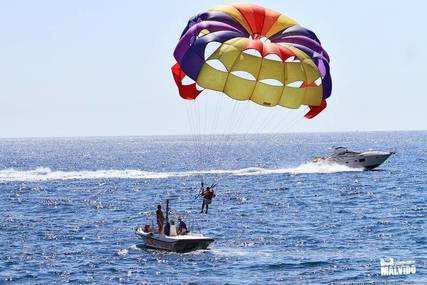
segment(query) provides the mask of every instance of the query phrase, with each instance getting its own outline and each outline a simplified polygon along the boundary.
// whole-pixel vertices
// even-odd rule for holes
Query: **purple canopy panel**
[[[249,34],[243,26],[229,15],[225,13],[217,11],[209,11],[211,12],[206,12],[195,16],[191,18],[190,18],[189,22],[184,30],[181,35],[181,37],[186,33],[188,29],[194,25],[203,21],[215,21],[227,24],[233,27],[242,32],[242,36],[247,37],[249,37]]]
[[[314,32],[311,31],[307,29],[297,25],[290,27],[276,34],[271,37],[270,38],[271,41],[275,41],[278,38],[283,38],[289,36],[304,36],[309,38],[321,44],[320,40],[317,37]]]
[[[319,58],[314,58],[313,60],[318,68],[320,73],[321,73],[322,78],[325,77],[325,76],[327,72],[327,66],[326,68],[327,62],[325,63],[323,59]]]
[[[197,24],[192,26],[179,41],[176,47],[174,52],[174,56],[177,62],[181,64],[182,59],[184,55],[190,46],[193,45],[196,38],[199,34],[202,29],[208,29],[212,33],[219,31],[232,31],[236,33],[240,36],[241,34],[237,29],[227,24],[220,23],[220,22],[207,21],[205,22],[201,22]],[[210,34],[207,35],[200,38],[206,37]]]
[[[196,53],[194,49],[190,48],[185,54],[180,63],[181,68],[185,73],[186,75],[196,81],[197,78],[201,68],[205,61],[203,57],[200,57],[200,55]]]
[[[316,65],[323,78],[325,76],[329,69],[329,65],[328,61],[323,55],[312,50],[307,47],[299,45],[300,44],[292,44],[293,47],[297,48],[302,51],[309,56]]]
[[[204,52],[206,47],[208,43],[213,42],[218,42],[223,43],[231,38],[240,37],[240,33],[237,33],[233,31],[219,31],[217,32],[211,33],[197,39],[188,49],[181,61],[178,61],[182,69],[188,76],[194,80],[197,80],[198,75],[202,66],[205,61],[204,56]]]
[[[282,37],[277,37],[271,42],[280,43],[298,44],[307,47],[316,52],[319,53],[324,56],[327,60],[329,63],[329,56],[328,54],[319,43],[307,37],[303,36],[284,36]]]
[[[323,91],[323,99],[326,99],[330,97],[331,96],[332,88],[332,82],[330,73],[328,67],[328,70],[325,76],[322,81]]]

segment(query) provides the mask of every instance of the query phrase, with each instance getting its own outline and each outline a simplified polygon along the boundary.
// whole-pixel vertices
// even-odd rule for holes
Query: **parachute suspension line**
[[[230,131],[228,134],[226,141],[223,145],[223,149],[231,144],[230,143],[243,138],[249,140],[247,137],[251,129],[257,126],[257,122],[261,116],[257,115],[261,112],[259,106],[256,106],[251,100],[246,100],[245,102],[241,102],[236,106],[243,109],[235,114],[233,120],[228,121]],[[236,160],[238,158],[236,153],[232,152],[227,156]],[[248,112],[253,108],[255,108],[256,112]],[[233,151],[233,148],[229,148],[230,151]],[[223,150],[222,153],[226,153]],[[233,163],[236,164],[236,162]]]
[[[300,122],[304,119],[304,115],[309,107],[305,107],[300,109],[296,114],[290,113],[290,114],[294,116],[290,116],[288,115],[286,119],[286,123],[283,123],[279,121],[279,124],[276,124],[274,132],[276,132],[280,134],[285,134]],[[279,156],[276,156],[274,163],[277,170],[279,167],[278,163]],[[298,147],[301,145],[299,144],[296,146]],[[282,181],[279,183],[283,184],[284,180],[282,183]],[[286,188],[282,186],[281,186],[281,188]]]
[[[247,134],[256,126],[256,122],[259,118],[258,114],[254,115],[249,124],[244,132],[238,133],[238,130],[241,129],[242,124],[248,122],[247,117],[247,113],[239,110],[236,115],[236,110],[233,110],[233,117],[226,122],[228,127],[228,131],[226,137],[225,142],[222,146],[221,153],[224,153],[223,149],[227,146],[233,141],[239,139],[239,137],[245,136]],[[253,103],[249,100],[246,100],[244,103],[236,101],[237,105],[237,109],[241,108],[246,109],[250,109]]]
[[[190,105],[191,115],[193,119],[193,125],[194,137],[194,141],[195,151],[196,157],[192,158],[194,159],[195,169],[196,170],[198,169],[200,162],[201,153],[200,153],[198,133],[197,122],[197,116],[195,110],[196,102],[194,101],[189,103],[191,104]]]
[[[190,123],[192,131],[193,145],[193,156],[191,159],[193,160],[194,170],[197,171],[200,166],[200,162],[202,156],[200,148],[200,142],[198,136],[198,129],[196,107],[196,100],[192,101],[187,101],[189,110]]]
[[[284,117],[283,119],[278,121],[273,128],[276,133],[283,133],[283,131],[282,130],[288,126],[290,125],[288,124],[292,121],[295,114],[293,111],[288,110],[288,111]],[[297,112],[296,116],[301,116],[300,112]]]
[[[189,103],[186,99],[185,102],[185,106],[187,118],[187,120],[189,124],[189,135],[191,138],[191,140],[190,154],[196,150],[194,146],[195,139],[194,134],[194,130],[193,126],[192,117],[191,118],[189,107],[190,109]]]
[[[202,146],[201,127],[201,120],[200,107],[200,103],[198,99],[194,100],[195,104],[192,106],[194,106],[194,110],[196,122],[196,136],[198,147],[199,156],[198,159],[198,167],[200,171],[203,166],[203,151]],[[203,176],[202,174],[199,176]]]
[[[281,129],[289,127],[294,119],[294,117],[299,118],[303,118],[303,115],[301,111],[299,109],[297,112],[293,113],[287,112],[286,117],[285,115],[283,119],[279,119],[277,124],[273,126],[272,131],[272,132],[277,133],[282,133]]]
[[[275,123],[273,124],[272,124],[269,130],[269,133],[282,133],[282,129],[284,129],[288,128],[292,125],[294,120],[299,118],[302,119],[303,117],[303,112],[305,112],[305,108],[301,110],[299,110],[295,113],[285,112],[285,110],[274,114],[272,119],[270,120]],[[266,125],[263,126],[266,127]]]
[[[212,155],[211,150],[211,146],[213,143],[213,138],[212,127],[218,120],[219,115],[218,110],[219,101],[217,95],[214,111],[212,114],[212,105],[205,102],[199,103],[198,110],[199,114],[201,111],[200,118],[200,124],[199,135],[200,143],[201,163],[201,167],[205,170],[210,170],[212,166],[211,163],[211,159]],[[202,100],[210,100],[214,98],[210,95],[216,95],[214,94],[204,94],[209,97],[199,98]],[[201,103],[204,106],[200,106]]]
[[[221,108],[219,108],[220,103],[224,100],[219,100],[220,96],[219,94],[216,94],[216,100],[215,98],[216,103],[215,104],[215,108],[213,109],[214,113],[213,117],[211,120],[211,125],[209,129],[211,130],[211,135],[213,135],[216,133],[216,129],[218,125],[219,117],[219,115],[218,115]]]
[[[203,108],[205,104],[201,104],[200,102],[201,101],[196,99],[195,101],[197,101],[195,108],[197,116],[197,123],[198,129],[197,127],[198,134],[197,136],[199,140],[200,157],[199,158],[199,170],[205,170],[204,168],[204,164],[205,162],[203,158],[204,156],[203,137]],[[202,173],[200,176],[203,177]]]
[[[257,108],[255,114],[251,120],[249,127],[242,135],[247,137],[252,134],[256,134],[265,130],[267,126],[278,119],[276,126],[283,127],[283,126],[290,127],[294,125],[295,118],[301,120],[303,117],[300,110],[294,117],[290,118],[291,124],[287,123],[288,120],[281,120],[283,112],[288,118],[290,113],[283,110],[271,110],[274,112],[262,112],[266,110],[259,108]],[[271,132],[276,132],[276,129],[271,129]],[[278,168],[277,162],[275,161],[276,168]],[[252,104],[249,102],[248,100],[248,104]],[[301,112],[305,112],[304,110]],[[262,133],[266,133],[265,131]]]
[[[265,116],[264,120],[260,120],[262,121],[257,125],[253,131],[255,134],[261,132],[261,131],[266,129],[267,126],[273,122],[274,122],[275,116],[276,118],[278,114],[275,111],[277,110],[271,110],[271,112],[270,112]],[[262,133],[266,133],[268,132],[264,132]]]
[[[251,133],[282,133],[281,129],[283,128],[287,129],[295,125],[294,121],[300,119],[302,120],[304,112],[309,108],[305,106],[296,112],[284,108],[278,109],[274,109],[270,111],[266,114],[260,111],[266,111],[261,109],[257,109],[258,112],[250,124],[251,128],[250,127],[244,135],[248,135]],[[258,120],[261,123],[257,123]]]
[[[285,112],[284,116],[273,125],[272,132],[277,133],[281,133],[281,129],[285,126],[288,126],[288,122],[291,120],[292,114],[288,109],[287,112]]]
[[[219,142],[219,135],[217,134],[217,130],[219,123],[220,119],[224,117],[221,112],[223,106],[222,104],[225,98],[224,98],[222,94],[220,94],[214,93],[216,97],[215,100],[215,106],[213,110],[214,113],[213,113],[211,118],[209,118],[210,123],[208,127],[208,132],[210,133],[207,138],[208,139],[206,147],[206,150],[209,157],[216,157],[219,155],[213,155],[213,146],[217,143],[217,139]]]
[[[281,130],[282,134],[283,133],[287,132],[297,125],[297,123],[301,122],[304,118],[303,114],[307,111],[308,107],[306,107],[299,110],[296,115],[292,117],[291,121],[287,124],[286,128]]]
[[[238,131],[241,127],[242,122],[243,122],[246,117],[246,112],[241,111],[239,110],[233,124],[230,125],[231,128],[230,133],[233,133],[234,137],[237,133],[238,135]],[[238,109],[242,108],[246,108],[244,106],[249,104],[249,101],[246,101],[246,104],[239,103],[238,108]]]
[[[221,136],[222,136],[223,140],[221,142],[218,154],[220,155],[224,155],[225,151],[235,136],[233,132],[236,125],[240,120],[241,117],[245,115],[240,112],[241,102],[237,101],[235,101],[232,109],[227,116],[224,116],[225,121],[224,124],[226,126]]]
[[[194,101],[195,103],[193,107],[194,112],[195,116],[196,130],[196,136],[198,153],[199,153],[197,165],[197,169],[198,171],[202,170],[203,165],[202,154],[202,149],[201,144],[202,146],[201,135],[201,129],[200,125],[201,125],[200,119],[201,121],[200,109],[199,111],[200,105],[199,100],[195,99]]]
[[[208,146],[210,142],[209,125],[210,121],[209,120],[210,109],[209,104],[203,104],[204,106],[204,118],[202,124],[202,141],[203,145],[202,145],[204,153],[204,154],[202,158],[203,162],[203,169],[205,170],[209,170],[210,166],[209,161],[209,157],[210,153],[208,151]]]
[[[195,127],[194,116],[192,113],[192,108],[191,104],[194,102],[190,102],[186,100],[185,103],[188,121],[189,121],[190,129],[191,140],[190,155],[199,157],[198,152],[197,143],[196,139],[197,140],[195,132]],[[197,169],[197,163],[196,159],[192,158],[193,169]]]
[[[238,102],[236,101],[234,102],[233,103],[233,107],[230,111],[229,110],[225,116],[221,116],[221,118],[217,118],[219,122],[221,119],[220,125],[226,126],[221,129],[221,132],[218,134],[217,139],[218,137],[219,147],[217,148],[216,155],[219,156],[224,156],[224,150],[226,147],[228,138],[231,126],[234,120],[235,115],[236,113],[236,109],[238,109]]]
[[[252,115],[252,116],[247,122],[249,122],[248,125],[242,133],[240,133],[241,137],[247,138],[253,131],[256,127],[257,125],[257,121],[259,121],[261,116],[259,115],[262,113],[260,109],[257,108],[255,113],[250,115]],[[249,100],[247,100],[246,103],[247,103],[246,105],[248,109],[253,105],[250,104],[254,104]],[[254,107],[259,107],[257,106],[256,106]]]
[[[233,106],[231,110],[224,110],[223,103],[228,97],[219,96],[219,102],[218,106],[220,106],[219,112],[216,112],[216,115],[214,119],[214,123],[215,127],[212,139],[208,145],[209,153],[213,155],[213,157],[219,157],[224,156],[224,151],[233,137],[232,131],[236,121],[236,119],[239,115],[243,115],[238,110],[242,104],[237,101],[233,101]],[[218,126],[223,126],[219,129]],[[217,147],[214,149],[215,144]]]
[[[199,107],[198,111],[201,112],[200,117],[200,134],[201,146],[201,150],[202,154],[201,161],[202,171],[207,170],[206,167],[206,157],[207,155],[205,146],[206,142],[206,125],[205,127],[206,119],[206,112],[207,114],[206,105],[208,104],[201,104],[199,101],[199,105],[203,105]]]
[[[239,112],[239,115],[234,126],[236,126],[238,131],[240,128],[244,131],[239,133],[238,137],[236,134],[231,135],[230,139],[228,143],[232,141],[234,139],[244,138],[249,135],[248,134],[252,132],[252,130],[257,126],[257,122],[260,118],[259,114],[262,112],[256,107],[259,107],[249,100],[248,100],[244,103],[246,104],[241,104],[237,106],[241,106],[246,109],[245,112]],[[246,110],[250,110],[252,106],[253,107],[255,108],[256,112],[252,113],[250,112],[246,112]],[[251,114],[252,118],[248,118],[248,114]],[[242,125],[246,126],[243,129],[242,126]]]
[[[211,168],[209,146],[211,140],[210,137],[211,136],[210,131],[211,120],[212,120],[209,115],[210,115],[210,105],[208,104],[204,104],[204,114],[203,131],[203,135],[202,133],[203,139],[203,148],[205,153],[204,154],[203,160],[204,164],[204,169],[208,170]]]
[[[275,109],[268,111],[255,107],[255,112],[249,112],[252,116],[248,126],[248,112],[239,110],[242,108],[250,108],[252,103],[249,101],[244,102],[234,101],[232,108],[224,109],[223,106],[226,101],[227,97],[223,97],[217,94],[214,105],[210,104],[206,104],[201,100],[188,101],[186,105],[186,109],[191,128],[193,140],[194,153],[196,157],[192,157],[196,166],[194,170],[208,170],[212,169],[212,163],[215,157],[227,156],[234,161],[236,155],[229,155],[230,148],[229,147],[231,142],[239,138],[235,132],[241,129],[241,124],[245,121],[247,130],[241,134],[245,136],[255,133],[261,132],[265,133],[267,129],[274,133],[278,130],[282,132],[288,131],[304,118],[302,116],[306,111],[307,107],[303,108],[294,113],[286,112],[286,109],[282,110]],[[201,173],[197,175],[203,183],[206,174]],[[287,119],[281,119],[284,113]],[[277,168],[276,160],[275,164]]]
[[[242,129],[242,125],[245,123],[249,122],[249,120],[245,120],[248,119],[247,112],[241,112],[242,116],[239,117],[236,125],[237,129]],[[255,121],[256,123],[257,117],[259,115],[256,115],[252,117],[252,121],[250,121],[249,125],[249,127],[244,127],[247,128],[242,131],[244,132],[239,132],[240,136],[247,134],[254,125]],[[251,101],[247,100],[245,106],[243,106],[244,108],[249,109],[253,103]]]
[[[262,113],[267,111],[265,110],[267,109],[257,108],[256,110],[256,114],[253,118],[251,123],[250,124],[250,128],[245,132],[245,136],[248,136],[252,134],[256,134],[261,131],[265,129],[265,126],[269,124],[272,120],[276,114],[273,110],[269,110],[269,111],[266,115]]]
[[[281,133],[280,129],[284,128],[282,127],[287,127],[292,118],[295,113],[295,111],[286,109],[286,112],[283,113],[282,116],[279,117],[271,127],[271,133]],[[298,111],[296,115],[297,116],[301,116],[301,115]]]
[[[229,152],[231,150],[230,146],[232,146],[232,142],[237,141],[238,137],[237,133],[240,128],[241,123],[245,117],[246,113],[241,110],[244,106],[245,105],[240,102],[236,101],[235,107],[234,105],[231,115],[231,118],[228,119],[226,123],[227,125],[226,136],[224,142],[223,147],[221,150],[223,153],[225,148],[229,148]]]
[[[239,104],[240,105],[238,101],[235,101],[233,105],[233,108],[229,112],[227,116],[225,116],[225,122],[223,122],[226,127],[223,129],[222,134],[223,138],[223,142],[227,142],[229,139],[233,131],[233,127],[235,123],[239,108]]]

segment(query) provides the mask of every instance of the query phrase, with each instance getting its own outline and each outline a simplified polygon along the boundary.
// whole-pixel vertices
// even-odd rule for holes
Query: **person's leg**
[[[202,207],[201,212],[202,214],[205,206],[205,200],[203,199]]]
[[[205,212],[207,215],[208,211],[208,205],[210,204],[206,203],[206,210]]]

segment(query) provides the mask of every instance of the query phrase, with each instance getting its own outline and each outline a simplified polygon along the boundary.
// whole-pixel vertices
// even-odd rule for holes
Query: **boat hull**
[[[345,165],[352,168],[363,168],[367,170],[371,170],[374,169],[379,166],[383,163],[389,158],[392,153],[388,153],[386,154],[361,155],[360,155],[356,157],[336,157],[326,158],[325,161],[326,161],[343,165]]]
[[[188,252],[201,249],[206,249],[214,240],[214,239],[199,235],[190,235],[171,237],[150,233],[152,234],[141,233],[135,232],[144,242],[143,246],[149,248],[160,250],[175,252]]]

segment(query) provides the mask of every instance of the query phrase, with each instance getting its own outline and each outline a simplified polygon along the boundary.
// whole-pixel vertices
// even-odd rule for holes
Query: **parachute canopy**
[[[193,101],[205,88],[221,92],[236,100],[250,100],[260,105],[269,107],[278,105],[288,108],[296,109],[303,105],[309,106],[310,110],[304,117],[312,119],[326,107],[326,99],[331,95],[332,85],[329,67],[329,57],[315,34],[311,31],[302,27],[295,21],[280,13],[256,5],[235,3],[235,4],[217,6],[204,13],[192,17],[183,32],[174,52],[174,56],[177,62],[171,69],[181,97]]]

